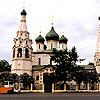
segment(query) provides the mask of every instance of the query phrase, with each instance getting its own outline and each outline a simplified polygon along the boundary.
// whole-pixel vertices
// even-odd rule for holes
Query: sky
[[[25,10],[26,8],[27,14],[27,23],[29,34],[30,32],[30,37],[33,41],[33,48],[35,51],[35,43],[34,39],[40,34],[39,32],[41,31],[41,35],[45,37],[46,33],[50,30],[52,21],[53,20],[55,30],[60,36],[63,34],[68,38],[68,47],[69,49],[73,47],[74,46],[76,47],[79,57],[79,58],[86,59],[83,63],[85,64],[91,62],[93,62],[96,48],[96,29],[98,21],[98,16],[100,16],[100,0],[0,0],[0,59],[5,59],[11,63],[11,58],[13,39],[14,38],[16,37],[16,32],[17,32],[20,20],[20,13],[24,7]]]

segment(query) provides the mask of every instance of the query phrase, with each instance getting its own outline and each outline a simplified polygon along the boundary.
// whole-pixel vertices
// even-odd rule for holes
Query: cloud
[[[54,23],[55,29],[59,35],[62,35],[64,31],[64,35],[68,38],[68,47],[70,48],[75,45],[76,46],[79,53],[80,57],[85,58],[87,58],[87,61],[91,61],[92,60],[95,53],[95,49],[96,33],[95,35],[96,30],[97,18],[99,14],[100,8],[100,4],[99,0],[26,0],[25,2],[22,0],[2,0],[0,4],[0,38],[0,48],[2,48],[0,51],[0,55],[1,59],[6,59],[9,61],[11,61],[10,55],[11,57],[12,41],[15,36],[16,36],[16,32],[18,28],[18,26],[20,19],[20,13],[23,7],[24,6],[28,14],[27,17],[28,30],[30,33],[30,37],[34,40],[39,34],[40,30],[42,31],[42,35],[45,36],[46,34],[50,29],[51,25],[50,26],[51,21],[50,16],[54,16]]]

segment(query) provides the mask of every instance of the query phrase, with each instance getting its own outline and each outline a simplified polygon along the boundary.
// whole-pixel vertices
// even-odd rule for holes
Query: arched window
[[[39,50],[40,48],[40,43],[39,45]]]
[[[51,49],[53,49],[53,44],[51,42]]]
[[[38,58],[38,65],[41,65],[41,60],[42,59]]]
[[[25,58],[29,58],[29,52],[28,48],[25,48]]]
[[[27,42],[26,40],[26,44],[27,46]]]
[[[18,57],[22,57],[22,48],[18,48],[17,58]]]
[[[13,50],[13,59],[15,56],[15,47]]]

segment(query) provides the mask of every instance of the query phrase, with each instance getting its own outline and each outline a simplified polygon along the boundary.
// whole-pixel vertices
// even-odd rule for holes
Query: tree
[[[14,85],[14,83],[18,83],[19,81],[19,76],[15,73],[9,73],[9,81],[13,83]]]
[[[11,71],[11,65],[9,65],[9,63],[5,60],[0,60],[0,72],[9,71]]]
[[[51,57],[51,61],[54,61],[56,64],[54,71],[55,69],[55,75],[56,79],[55,77],[56,81],[55,79],[56,83],[58,81],[62,81],[66,82],[68,80],[76,79],[76,74],[78,74],[81,68],[79,67],[81,66],[77,66],[76,62],[78,61],[78,55],[76,51],[76,48],[74,47],[70,50],[66,50],[68,49],[63,50],[59,50],[53,49],[53,55]]]
[[[2,72],[0,75],[0,83],[3,84],[7,81],[8,81],[13,84],[17,83],[19,80],[19,76],[17,74],[13,73],[6,72]]]
[[[22,74],[20,76],[20,82],[24,84],[23,85],[24,89],[30,88],[31,83],[34,84],[34,80],[32,76],[30,76],[26,73]]]

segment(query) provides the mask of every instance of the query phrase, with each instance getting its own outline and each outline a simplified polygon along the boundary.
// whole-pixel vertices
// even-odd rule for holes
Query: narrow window
[[[15,47],[13,50],[13,59],[15,56]]]
[[[18,57],[22,57],[22,48],[18,48],[17,58]]]
[[[39,76],[36,76],[36,80],[39,80]]]
[[[50,65],[52,65],[52,59],[50,57]]]
[[[26,44],[27,46],[27,42],[26,40]]]
[[[42,59],[38,58],[38,65],[41,65],[41,60]]]
[[[29,58],[29,52],[28,48],[25,48],[25,58]]]
[[[39,50],[40,48],[40,43],[39,45]]]

